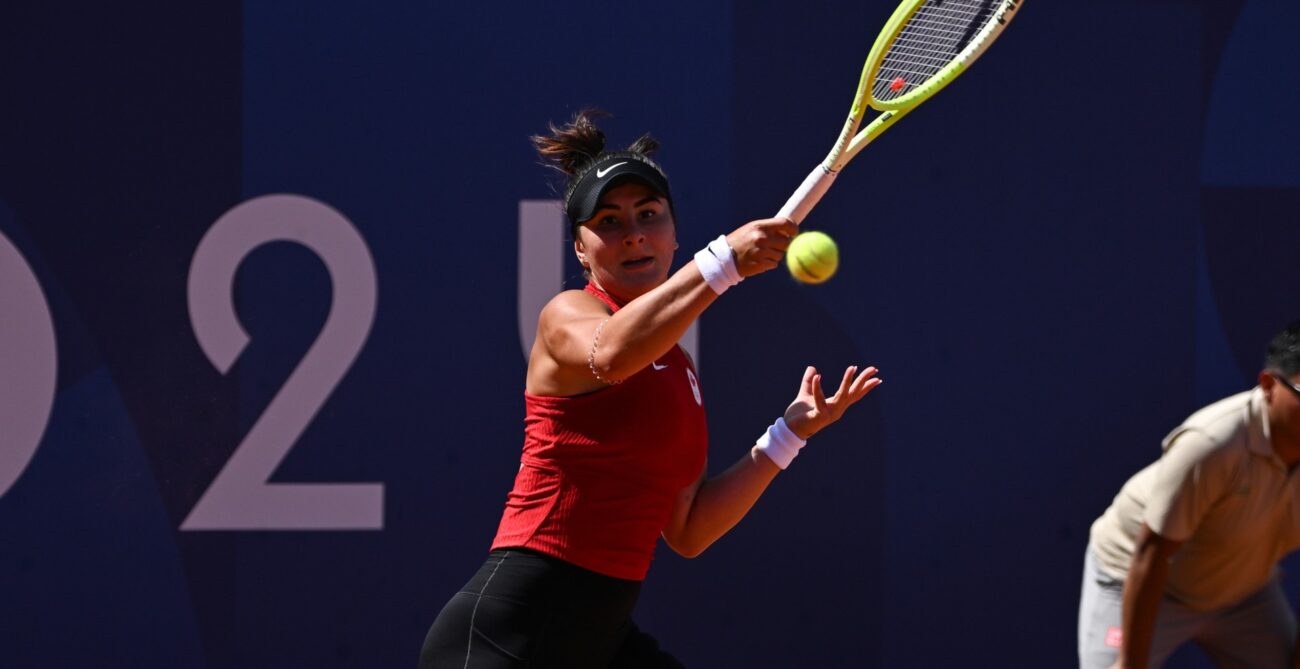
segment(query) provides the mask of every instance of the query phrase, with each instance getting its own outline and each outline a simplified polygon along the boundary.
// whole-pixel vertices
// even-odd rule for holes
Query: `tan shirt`
[[[1279,558],[1300,546],[1300,484],[1271,448],[1263,392],[1257,388],[1221,400],[1196,412],[1163,440],[1164,456],[1129,479],[1105,513],[1091,527],[1091,543],[1102,570],[1119,580],[1126,577],[1142,521],[1163,538],[1185,542],[1171,559],[1166,594],[1196,610],[1210,610],[1236,603],[1269,583]]]

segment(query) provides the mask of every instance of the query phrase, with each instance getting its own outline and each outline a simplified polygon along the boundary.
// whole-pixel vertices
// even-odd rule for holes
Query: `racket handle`
[[[838,173],[830,171],[823,166],[819,164],[808,176],[777,214],[777,218],[788,218],[799,225],[822,197],[831,185]]]

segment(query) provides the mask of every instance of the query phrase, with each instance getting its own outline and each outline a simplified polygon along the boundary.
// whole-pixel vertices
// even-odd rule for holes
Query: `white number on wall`
[[[57,376],[57,348],[51,312],[32,269],[6,236],[0,232],[0,496],[4,495],[24,471],[34,455],[46,428],[55,396]]]
[[[518,227],[518,321],[520,342],[525,359],[529,359],[535,337],[539,313],[548,301],[563,289],[565,256],[574,252],[565,239],[567,224],[559,200],[524,200],[519,202]],[[679,344],[694,358],[697,368],[700,366],[698,320],[687,329]]]
[[[315,200],[297,195],[270,195],[243,202],[219,218],[197,246],[188,281],[189,312],[197,340],[214,367],[227,374],[249,340],[234,311],[233,286],[237,268],[254,249],[269,242],[286,241],[301,244],[320,256],[331,277],[333,296],[330,312],[317,338],[181,526],[185,530],[224,530],[265,529],[288,530],[383,529],[383,485],[378,483],[312,484],[267,483],[269,478],[333,391],[362,349],[374,319],[377,298],[375,268],[366,243],[348,219],[335,210]]]

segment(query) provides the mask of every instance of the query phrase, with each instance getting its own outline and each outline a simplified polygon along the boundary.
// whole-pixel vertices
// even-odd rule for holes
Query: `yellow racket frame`
[[[872,87],[886,54],[907,22],[927,0],[905,0],[896,9],[876,39],[865,63],[850,114],[836,144],[823,164],[830,171],[837,172],[860,151],[881,133],[921,103],[938,93],[961,74],[980,56],[1007,25],[1024,0],[1002,0],[988,24],[951,62],[918,87],[904,95],[890,101],[878,100],[872,93]],[[860,132],[856,132],[868,107],[884,112]]]
[[[915,89],[896,99],[888,101],[876,100],[871,89],[885,55],[907,22],[926,0],[904,0],[896,9],[876,39],[865,63],[850,113],[831,151],[823,162],[813,170],[776,215],[800,223],[820,200],[842,168],[864,148],[886,130],[920,104],[942,90],[973,63],[1003,31],[1022,4],[1024,0],[1000,0],[991,18],[954,59]],[[859,127],[868,108],[874,108],[882,112],[859,132]]]

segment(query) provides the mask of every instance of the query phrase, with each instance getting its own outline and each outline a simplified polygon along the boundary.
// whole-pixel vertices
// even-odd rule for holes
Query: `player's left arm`
[[[697,480],[679,493],[663,537],[673,550],[686,557],[695,557],[732,528],[745,516],[781,469],[759,445],[755,445],[749,452],[721,474],[707,478],[707,465]],[[836,393],[828,399],[821,391],[821,378],[814,368],[810,367],[805,372],[799,393],[783,416],[785,423],[798,438],[805,440],[839,419],[847,409],[881,383],[873,366],[858,372],[856,367],[848,368]]]
[[[748,512],[780,470],[774,463],[751,452],[720,474],[712,478],[707,478],[707,464],[697,480],[678,494],[669,522],[662,534],[665,541],[676,553],[688,558],[696,557],[739,522]]]

